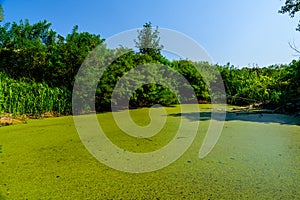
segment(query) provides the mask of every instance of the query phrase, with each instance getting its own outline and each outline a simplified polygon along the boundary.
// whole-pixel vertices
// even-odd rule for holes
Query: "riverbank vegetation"
[[[64,37],[60,35],[51,28],[51,23],[46,21],[30,24],[28,20],[18,22],[8,23],[0,26],[0,114],[9,113],[15,116],[25,115],[32,116],[37,116],[47,112],[55,113],[60,115],[71,114],[72,106],[71,102],[73,85],[78,71],[81,65],[92,50],[99,45],[104,44],[105,40],[98,35],[78,31],[78,26],[74,27],[70,34]],[[218,81],[223,81],[225,86],[227,103],[235,105],[254,105],[281,111],[297,112],[300,108],[299,98],[300,94],[300,60],[294,60],[289,64],[282,64],[271,66],[251,68],[247,67],[239,68],[228,64],[224,66],[205,62],[193,62],[189,60],[169,60],[160,53],[163,46],[159,44],[158,30],[152,27],[150,23],[145,23],[143,31],[138,34],[147,34],[151,38],[150,43],[157,45],[152,52],[141,46],[143,37],[138,38],[137,45],[139,52],[122,48],[114,50],[105,48],[105,57],[112,57],[119,53],[119,57],[113,61],[107,69],[99,82],[95,97],[97,111],[105,111],[110,109],[112,91],[120,78],[135,67],[149,63],[154,63],[170,67],[181,74],[187,79],[194,90],[199,102],[211,102],[209,87]],[[168,105],[179,103],[177,98],[168,88],[155,84],[147,84],[137,89],[130,99],[130,107],[147,107],[157,103]],[[223,80],[218,80],[217,74],[209,74],[209,86],[195,67],[209,71],[213,67],[217,67]],[[179,84],[174,81],[173,85]],[[127,53],[120,54],[123,51]]]

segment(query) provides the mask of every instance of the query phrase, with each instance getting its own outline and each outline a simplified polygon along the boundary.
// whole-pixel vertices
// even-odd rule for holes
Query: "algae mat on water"
[[[199,118],[199,113],[180,113],[179,108],[175,107],[166,108],[168,115],[166,125],[159,133],[148,140],[130,137],[122,134],[114,122],[111,113],[98,114],[100,123],[108,137],[116,144],[122,148],[137,152],[149,152],[160,148],[169,142],[178,128],[180,116],[186,117],[191,124],[200,119],[199,131],[193,143],[180,159],[163,169],[149,173],[133,174],[121,172],[110,168],[96,160],[83,146],[76,131],[72,117],[65,117],[34,120],[29,120],[27,124],[21,124],[0,128],[0,142],[3,151],[0,155],[0,199],[185,199],[296,199],[300,197],[300,127],[299,119],[291,116],[272,114],[264,114],[238,115],[234,113],[228,113],[222,134],[217,144],[209,155],[203,159],[198,159],[198,153],[209,124],[210,110],[205,106],[201,106],[202,108]],[[148,109],[131,110],[134,120],[141,125],[149,123]]]

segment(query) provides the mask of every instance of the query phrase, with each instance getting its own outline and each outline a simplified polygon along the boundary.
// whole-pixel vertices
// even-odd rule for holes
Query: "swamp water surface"
[[[214,148],[205,158],[199,159],[198,154],[210,121],[209,119],[210,113],[204,110],[200,113],[180,113],[177,108],[167,108],[168,116],[166,127],[158,134],[147,140],[128,137],[121,133],[113,122],[111,113],[98,114],[98,118],[108,137],[116,144],[130,151],[141,152],[148,152],[158,149],[167,144],[174,135],[172,132],[178,128],[179,115],[194,123],[200,119],[199,131],[192,145],[178,160],[167,167],[153,172],[137,174],[126,173],[112,169],[96,160],[83,146],[75,129],[72,117],[65,117],[36,120],[31,120],[26,124],[15,125],[0,128],[0,142],[3,146],[3,152],[0,156],[0,199],[185,199],[300,199],[300,119],[296,117],[277,114],[246,114],[228,113],[222,134]],[[148,112],[147,108],[130,111],[137,123],[148,123],[144,113]],[[141,120],[143,115],[146,120]]]

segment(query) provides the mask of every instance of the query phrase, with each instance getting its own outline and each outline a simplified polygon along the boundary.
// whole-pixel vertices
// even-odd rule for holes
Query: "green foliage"
[[[246,105],[256,103],[261,103],[268,106],[273,108],[286,105],[286,103],[296,101],[300,96],[300,61],[294,61],[289,65],[273,66],[261,68],[245,68],[239,69],[234,67],[229,64],[225,66],[219,68],[221,74],[225,85],[226,91],[228,98],[228,103],[238,105]]]
[[[81,33],[78,32],[78,26],[75,26],[71,34],[67,34],[66,39],[51,29],[51,22],[43,21],[31,25],[28,20],[23,21],[21,20],[19,24],[15,23],[7,23],[0,27],[0,69],[15,78],[25,77],[38,82],[45,82],[50,85],[60,87],[62,86],[71,89],[74,82],[74,78],[83,61],[90,51],[103,41],[99,35],[90,34],[85,32]]]
[[[0,3],[0,21],[1,23],[4,19],[4,13],[2,5]]]
[[[145,54],[149,55],[155,59],[159,59],[161,56],[160,52],[163,47],[159,42],[160,42],[158,27],[154,30],[153,29],[151,22],[147,23],[145,23],[142,30],[138,30],[138,37],[136,41],[135,39],[136,46],[139,50],[141,54]]]
[[[105,40],[99,38],[101,36],[92,34],[86,32],[78,33],[78,26],[75,26],[71,34],[68,34],[65,40],[59,47],[57,54],[59,58],[58,60],[54,61],[54,63],[59,63],[54,70],[55,74],[58,77],[54,80],[58,81],[54,85],[58,86],[62,85],[66,86],[71,90],[74,82],[74,79],[80,67],[84,60],[92,50]],[[63,80],[60,79],[63,78]]]
[[[65,89],[57,88],[50,88],[47,84],[34,82],[29,83],[21,80],[15,80],[9,77],[5,73],[0,73],[0,114],[11,113],[15,116],[29,115],[32,116],[39,116],[42,114],[49,112],[56,114],[69,114],[71,110],[70,97],[71,94]]]
[[[210,67],[208,63],[194,63],[187,60],[167,62],[162,58],[163,63],[147,54],[135,53],[131,50],[130,50],[120,56],[109,65],[99,82],[96,93],[96,110],[100,111],[103,110],[110,109],[110,104],[115,105],[116,103],[114,98],[111,102],[113,90],[118,98],[119,99],[124,99],[124,102],[128,102],[128,95],[130,95],[129,102],[129,106],[133,108],[140,107],[149,107],[155,104],[167,105],[178,104],[179,102],[179,97],[176,93],[180,87],[182,90],[191,86],[194,90],[197,98],[203,100],[209,101],[210,99],[208,88],[203,79],[195,67],[202,68],[204,73],[204,68],[209,68]],[[119,80],[130,71],[137,73],[130,79],[123,83],[117,91],[115,87]],[[181,85],[180,81],[179,73],[188,81],[188,84]],[[188,97],[181,96],[180,99],[187,103],[192,97]],[[214,82],[215,80],[214,75],[211,75],[211,77],[207,76],[209,81]],[[136,90],[132,89],[132,85],[142,85],[138,88]],[[157,66],[159,70],[151,70],[152,66]],[[145,69],[137,71],[137,67],[141,67]],[[158,82],[164,82],[169,85],[162,85]],[[163,67],[161,66],[167,66],[169,70]],[[126,105],[117,105],[121,107]]]
[[[220,71],[225,84],[226,92],[228,96],[228,102],[231,104],[242,105],[246,105],[256,103],[269,103],[276,104],[280,103],[282,92],[280,89],[277,77],[280,71],[272,68],[273,67],[265,68],[243,68],[241,69],[235,68],[229,64],[219,68]]]
[[[296,13],[300,11],[300,0],[286,0],[285,3],[285,5],[281,7],[281,10],[279,10],[279,13],[286,14],[284,13],[289,13],[290,17],[294,17]],[[300,31],[300,20],[298,26],[296,30],[299,31]]]
[[[152,59],[154,58],[147,54],[136,54],[131,50],[130,50],[120,56],[109,65],[107,69],[103,74],[102,78],[100,79],[96,93],[96,110],[104,110],[110,108],[111,103],[115,104],[115,102],[111,102],[112,93],[116,85],[121,78],[130,71],[140,66],[144,66],[148,64],[160,64],[159,61]],[[173,104],[178,102],[172,93],[166,88],[160,85],[154,84],[146,84],[137,89],[131,96],[130,101],[130,107],[145,107],[151,106],[158,103],[165,105]],[[145,74],[140,74],[137,76],[135,76],[135,80],[128,80],[127,84],[123,84],[119,91],[115,91],[116,95],[121,99],[126,97],[131,90],[130,88],[133,83],[139,84],[139,80],[140,81],[144,80]],[[159,79],[163,79],[162,74],[155,73],[155,74],[149,71],[143,73],[146,73],[152,77],[155,77]]]
[[[178,61],[173,61],[172,64],[172,68],[173,68],[181,74],[182,74],[192,87],[194,90],[198,99],[199,100],[203,100],[210,101],[209,86],[211,85],[207,85],[209,84],[215,81],[215,74],[211,74],[208,72],[207,74],[206,68],[213,68],[208,63],[204,62],[193,62],[186,60],[182,60]],[[206,84],[204,80],[203,81],[203,76],[207,78],[209,82],[210,83]],[[201,74],[198,72],[201,71]]]
[[[291,62],[291,64],[285,67],[281,70],[280,78],[280,82],[282,85],[282,91],[284,91],[285,97],[284,99],[288,100],[292,100],[299,99],[300,97],[300,60],[297,61],[295,60]]]
[[[153,30],[151,23],[146,23],[139,33],[136,44],[140,51],[136,53],[131,49],[119,48],[115,50],[107,49],[102,38],[98,35],[78,31],[78,26],[74,27],[71,33],[64,37],[51,30],[51,23],[43,21],[31,25],[28,20],[18,22],[6,23],[0,27],[0,113],[8,112],[17,115],[29,114],[36,115],[46,112],[55,112],[63,114],[71,113],[71,97],[73,86],[78,70],[87,56],[89,56],[85,65],[89,66],[84,72],[85,78],[78,76],[80,80],[81,93],[74,102],[83,102],[88,111],[94,108],[98,111],[108,110],[117,102],[111,97],[116,85],[122,77],[131,71],[137,73],[137,67],[165,66],[169,68],[168,73],[161,67],[160,71],[151,70],[141,71],[132,79],[123,84],[115,93],[120,99],[129,97],[129,106],[133,108],[140,107],[147,107],[157,104],[168,105],[181,103],[177,93],[171,89],[177,88],[186,89],[191,86],[194,90],[196,96],[199,101],[210,102],[212,96],[221,94],[211,94],[210,88],[217,88],[219,83],[224,82],[227,95],[228,104],[243,105],[258,103],[267,104],[274,107],[299,98],[300,94],[300,61],[294,61],[288,66],[273,66],[261,68],[245,68],[239,69],[229,64],[222,66],[214,66],[205,62],[194,62],[187,60],[170,61],[159,53],[163,47],[159,43],[159,35],[158,28]],[[182,75],[188,82],[183,84],[177,81],[178,74]],[[165,80],[171,87],[159,84],[157,80]],[[193,97],[180,97],[182,101],[187,102]],[[141,86],[132,91],[131,85],[140,84]],[[89,85],[94,84],[96,88],[96,95]],[[147,79],[148,75],[155,77],[156,81]],[[221,77],[218,76],[218,71],[212,70],[216,67],[220,70]],[[101,79],[97,81],[97,75],[103,72]],[[89,100],[95,98],[96,106]],[[142,80],[149,81],[142,86]]]

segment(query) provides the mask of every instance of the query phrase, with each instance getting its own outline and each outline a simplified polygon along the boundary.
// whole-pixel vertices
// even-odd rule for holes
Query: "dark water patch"
[[[274,123],[292,125],[300,125],[300,117],[298,116],[294,116],[282,114],[262,113],[246,113],[230,112],[226,112],[226,116],[225,121],[246,121],[251,122],[270,123]],[[192,112],[188,113],[174,113],[169,115],[169,116],[176,117],[184,117],[190,120],[191,121],[198,121],[196,120],[204,121],[213,119],[216,120],[221,121],[224,119],[221,113],[215,112],[213,116],[212,114],[214,113],[210,112]]]

